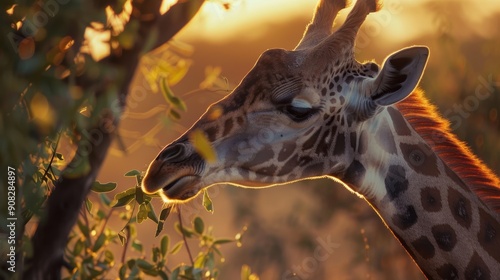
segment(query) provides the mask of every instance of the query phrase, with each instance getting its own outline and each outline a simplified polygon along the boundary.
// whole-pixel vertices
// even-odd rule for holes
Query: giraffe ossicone
[[[328,177],[338,180],[369,202],[429,279],[495,279],[500,273],[500,180],[451,133],[447,122],[440,117],[416,87],[424,71],[429,54],[428,47],[414,46],[397,51],[387,57],[381,67],[373,62],[359,63],[354,56],[354,44],[357,32],[368,14],[381,8],[376,0],[358,0],[342,26],[332,33],[333,21],[340,10],[346,7],[346,1],[321,0],[299,44],[294,50],[272,49],[264,52],[255,65],[233,92],[212,106],[184,135],[165,147],[151,163],[143,180],[143,190],[149,193],[159,192],[167,202],[181,202],[191,199],[203,189],[215,184],[225,183],[257,188],[317,177]],[[194,130],[203,132],[216,154],[217,161],[206,161],[194,148],[189,136]],[[215,109],[220,113],[217,118],[210,117]]]

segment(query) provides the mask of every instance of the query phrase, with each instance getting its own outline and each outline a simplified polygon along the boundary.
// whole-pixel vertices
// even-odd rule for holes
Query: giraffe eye
[[[317,110],[311,106],[311,104],[306,101],[299,99],[294,99],[290,104],[283,106],[282,111],[288,115],[291,119],[298,122],[303,121],[307,119],[313,115]]]

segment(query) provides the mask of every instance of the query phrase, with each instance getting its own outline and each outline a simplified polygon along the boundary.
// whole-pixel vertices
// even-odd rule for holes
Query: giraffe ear
[[[387,106],[398,102],[404,99],[411,94],[419,82],[425,68],[429,54],[429,49],[424,46],[412,46],[414,47],[405,48],[394,53],[387,57],[380,72],[370,86],[370,94],[373,101],[378,105]]]

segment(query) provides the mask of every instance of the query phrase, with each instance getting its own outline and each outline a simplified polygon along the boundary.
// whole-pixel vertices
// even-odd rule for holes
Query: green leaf
[[[150,263],[143,259],[137,259],[136,261],[136,265],[145,273],[149,275],[156,276],[157,274],[157,273],[153,264]]]
[[[75,243],[75,245],[73,249],[73,256],[79,256],[82,251],[84,247],[84,242],[80,239],[78,239]]]
[[[191,238],[193,234],[193,231],[190,230],[185,227],[181,226],[179,222],[175,223],[175,228],[178,232],[178,233],[187,237],[187,238]]]
[[[100,209],[97,212],[96,216],[96,220],[104,220],[107,216],[107,214],[103,211]]]
[[[182,247],[183,243],[183,241],[180,241],[175,244],[170,252],[170,254],[174,255],[175,254],[179,252]]]
[[[90,272],[89,278],[94,279],[98,279],[98,275],[99,276],[105,272],[105,270],[99,269],[101,270],[96,269],[93,267],[88,267],[88,269]]]
[[[85,201],[86,208],[89,214],[93,214],[91,212],[93,205],[93,204],[87,197]]]
[[[160,247],[161,254],[163,258],[165,258],[167,254],[169,246],[169,237],[168,235],[164,235],[161,240]]]
[[[139,205],[139,211],[137,213],[137,221],[139,224],[141,223],[148,218],[149,210],[145,203],[143,203]]]
[[[177,267],[173,272],[172,270],[171,276],[171,280],[178,280],[178,278],[180,271],[181,267]]]
[[[168,206],[168,207],[162,209],[162,210],[160,214],[160,219],[161,221],[165,221],[166,219],[169,215],[172,209],[172,206]]]
[[[203,270],[204,269],[196,267],[192,269],[192,275],[193,275],[195,280],[202,280],[202,276]]]
[[[152,258],[153,262],[157,263],[158,261],[161,257],[161,255],[160,248],[159,248],[155,246],[152,249]]]
[[[135,239],[134,239],[131,244],[132,248],[136,250],[137,251],[142,253],[143,251],[143,246],[141,242],[139,240]]]
[[[205,257],[206,259],[204,264],[205,268],[207,268],[211,270],[214,270],[215,268],[215,257],[213,252],[208,252]]]
[[[172,207],[173,206],[169,206],[167,207],[162,209],[161,213],[160,214],[160,219],[158,223],[157,228],[155,235],[155,237],[159,235],[163,229],[163,226],[166,219],[169,215],[171,211]]]
[[[115,182],[112,182],[103,184],[98,181],[95,181],[92,185],[92,191],[100,193],[109,192],[115,189],[117,185]]]
[[[205,259],[205,255],[202,253],[200,253],[197,257],[194,262],[194,268],[202,268],[204,267]]]
[[[169,280],[169,279],[167,275],[164,271],[160,270],[159,272],[158,270],[158,273],[162,280]]]
[[[127,262],[126,262],[129,269],[131,269],[136,266],[136,259],[131,258],[130,260],[129,258]]]
[[[114,200],[110,203],[111,207],[115,208],[116,207],[120,207],[126,205],[132,201],[135,197],[136,193],[136,187],[132,187],[127,190],[122,192],[115,195]]]
[[[219,239],[213,242],[215,243],[212,244],[216,245],[219,245],[227,243],[235,242],[235,240],[231,239]]]
[[[140,187],[136,187],[135,195],[136,201],[139,203],[137,204],[142,204],[145,200],[145,195],[141,188]]]
[[[111,264],[114,260],[114,255],[110,250],[106,250],[104,253],[105,259],[104,259],[106,263]]]
[[[148,212],[148,218],[152,220],[153,221],[158,224],[158,218],[154,210],[154,208],[150,202],[148,200],[147,205],[149,211]]]
[[[126,234],[122,231],[121,230],[118,234],[118,236],[120,240],[122,246],[126,243],[127,239],[127,238]]]
[[[131,170],[127,172],[124,176],[127,177],[133,177],[140,176],[141,174],[141,172],[137,170],[133,169],[135,170]]]
[[[201,235],[204,231],[204,224],[203,220],[199,217],[196,217],[194,220],[194,226],[195,232]]]
[[[169,112],[169,117],[174,120],[177,121],[181,119],[181,115],[176,111],[174,109],[170,109]]]
[[[191,65],[190,61],[183,59],[179,59],[181,60],[178,60],[175,66],[175,70],[174,71],[170,71],[168,76],[167,77],[167,81],[169,85],[174,85],[178,83],[187,73],[189,69],[190,63]]]
[[[100,193],[99,196],[99,197],[103,204],[106,204],[104,205],[109,206],[111,202],[111,201],[108,196],[104,193]]]
[[[78,154],[74,157],[78,156],[80,160],[77,160],[76,166],[72,165],[68,165],[64,170],[62,174],[63,177],[70,178],[72,179],[81,177],[89,173],[91,169],[91,167],[87,156],[83,156]]]
[[[166,79],[162,79],[161,84],[161,90],[164,97],[167,103],[175,108],[183,111],[187,111],[187,108],[185,104],[180,98],[176,97],[170,88],[168,84]]]
[[[221,257],[223,257],[223,255],[217,247],[212,247],[212,250],[216,253]]]
[[[138,276],[140,272],[139,268],[137,268],[139,267],[135,265],[132,267],[127,279],[139,279]]]
[[[104,244],[106,240],[106,235],[103,233],[101,233],[97,239],[94,245],[92,250],[93,252],[97,252]]]
[[[155,236],[156,237],[160,234],[163,229],[164,221],[160,220],[158,223],[156,231]]]
[[[203,205],[206,210],[207,211],[213,214],[214,210],[212,201],[209,196],[207,190],[206,192],[206,188],[204,191],[203,189]]]
[[[124,280],[125,278],[127,269],[127,265],[126,264],[122,264],[122,265],[119,270],[119,278],[120,280]]]
[[[85,237],[89,236],[90,232],[89,228],[85,225],[79,220],[77,220],[77,223],[78,227],[82,233]]]

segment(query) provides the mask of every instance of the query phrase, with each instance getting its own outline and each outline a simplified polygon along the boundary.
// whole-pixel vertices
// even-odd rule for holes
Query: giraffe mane
[[[471,151],[466,144],[457,138],[451,131],[449,122],[440,116],[435,106],[430,103],[421,90],[417,89],[406,99],[396,104],[396,106],[416,132],[427,142],[432,149],[457,176],[482,200],[497,213],[500,213],[500,179],[476,156]]]

